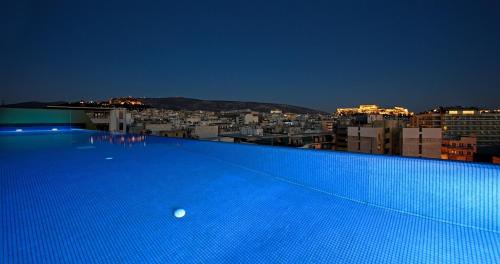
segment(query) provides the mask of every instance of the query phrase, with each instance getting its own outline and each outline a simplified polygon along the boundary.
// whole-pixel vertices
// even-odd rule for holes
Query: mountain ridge
[[[214,100],[197,99],[182,97],[149,97],[145,98],[138,98],[143,104],[151,107],[175,110],[198,111],[213,111],[215,112],[226,111],[248,109],[259,112],[269,112],[274,109],[278,109],[285,112],[300,114],[327,114],[327,112],[323,111],[295,105],[275,103],[267,103],[251,101]],[[64,106],[69,105],[73,106],[77,103],[66,102],[62,101],[48,102],[28,101],[30,102],[25,102],[3,105],[3,107],[36,108],[44,108],[48,106]]]
[[[165,108],[175,110],[186,110],[193,111],[197,110],[210,111],[226,111],[248,109],[259,112],[268,112],[274,109],[278,109],[284,112],[288,112],[300,114],[311,113],[317,113],[326,114],[326,112],[309,108],[287,104],[273,103],[268,103],[249,101],[214,100],[197,99],[181,97],[167,97],[165,98],[142,98],[140,99],[143,103],[152,107],[161,108]]]

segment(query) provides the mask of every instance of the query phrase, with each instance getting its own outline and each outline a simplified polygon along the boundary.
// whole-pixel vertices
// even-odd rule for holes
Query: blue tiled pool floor
[[[208,156],[183,149],[181,145],[145,142],[109,144],[105,141],[89,143],[89,133],[67,135],[66,144],[40,146],[30,144],[17,148],[15,144],[0,150],[1,240],[1,263],[237,263],[245,262],[260,263],[500,263],[500,233],[442,222],[345,199],[225,162]],[[42,135],[31,135],[31,142],[62,141]],[[172,216],[175,208],[183,208],[188,212],[184,218],[178,219]]]

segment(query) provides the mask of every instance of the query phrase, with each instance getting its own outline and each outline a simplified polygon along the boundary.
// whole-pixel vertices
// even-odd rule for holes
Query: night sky
[[[441,105],[500,107],[500,1],[445,1],[367,1],[152,1],[11,1],[2,1],[0,9],[0,99],[7,103],[36,100],[41,101],[95,99],[123,96],[167,97],[180,96],[205,99],[245,100],[294,104],[329,111],[338,107],[372,103],[384,106],[403,105],[416,112]]]

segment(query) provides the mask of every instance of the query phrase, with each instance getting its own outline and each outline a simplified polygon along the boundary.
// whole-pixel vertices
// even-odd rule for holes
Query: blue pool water
[[[127,135],[115,135],[90,131],[51,130],[42,132],[0,133],[0,263],[287,263],[500,263],[500,167],[496,165],[318,151],[207,142]],[[173,211],[179,208],[185,209],[187,215],[176,219]]]

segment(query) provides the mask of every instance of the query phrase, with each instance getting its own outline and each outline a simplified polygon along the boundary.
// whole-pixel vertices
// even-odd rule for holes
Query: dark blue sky
[[[13,0],[2,4],[0,20],[0,98],[8,103],[31,100],[59,100],[104,99],[115,96],[138,96],[157,97],[180,96],[209,99],[249,100],[295,104],[330,111],[338,107],[372,103],[387,106],[402,105],[418,111],[440,105],[471,105],[499,107],[500,98],[500,1],[400,1],[125,1],[31,1]]]

